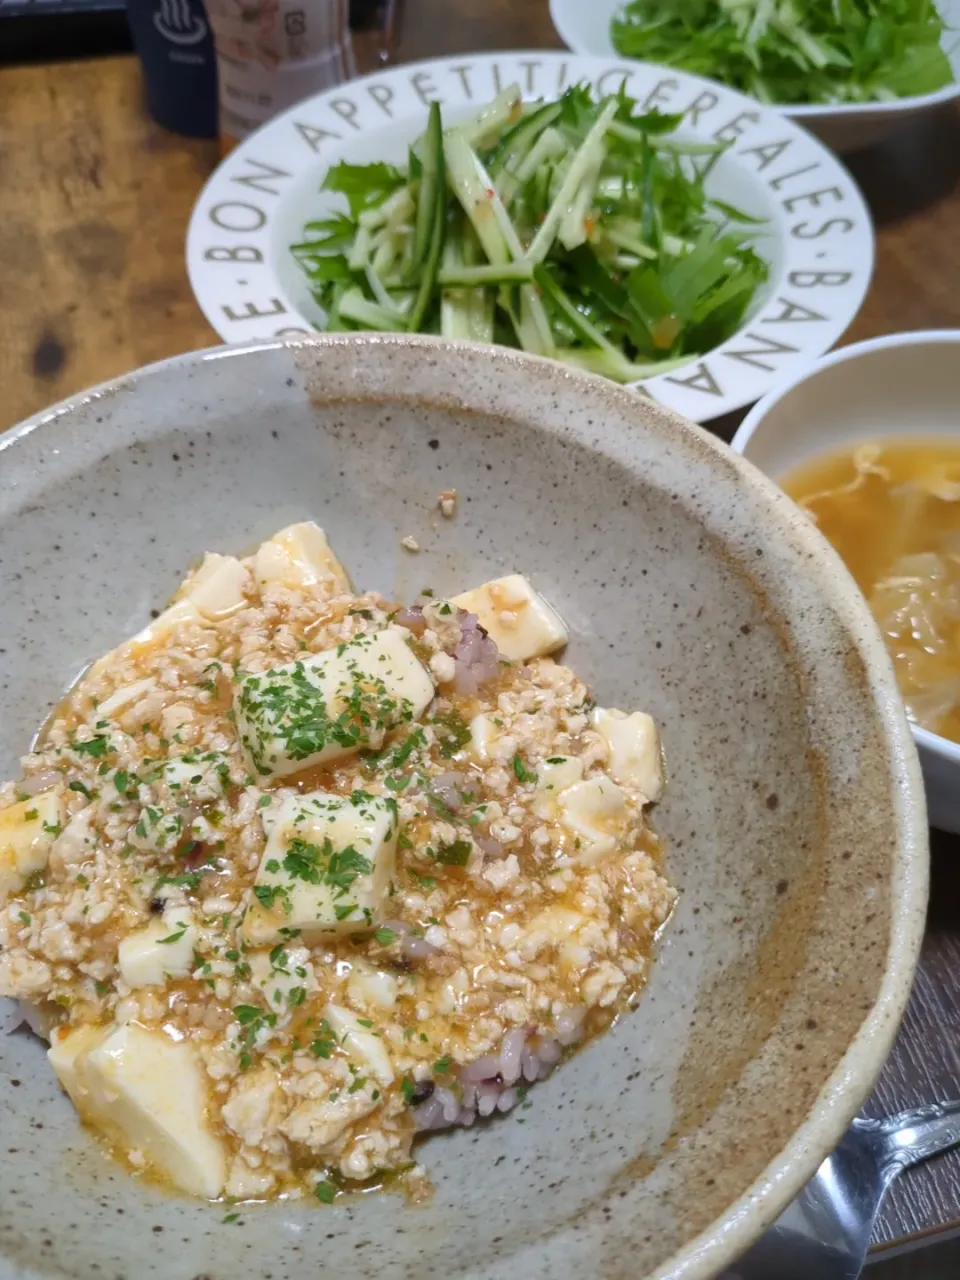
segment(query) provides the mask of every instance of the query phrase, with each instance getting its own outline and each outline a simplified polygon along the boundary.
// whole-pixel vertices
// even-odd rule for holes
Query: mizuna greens
[[[321,190],[344,196],[349,210],[306,224],[303,241],[290,246],[332,328],[427,333],[517,347],[631,383],[666,371],[714,348],[736,332],[768,269],[751,245],[759,229],[755,219],[706,195],[704,177],[723,145],[685,142],[676,135],[682,117],[640,111],[624,93],[595,101],[584,87],[572,87],[558,101],[523,104],[518,86],[510,86],[469,122],[445,129],[438,103],[431,104],[427,130],[411,148],[407,173],[387,164],[339,164],[328,171]]]
[[[612,43],[619,53],[710,77],[770,104],[855,103],[890,100],[933,92],[955,81],[952,69],[940,42],[946,27],[933,0],[633,0],[625,5],[611,26]]]

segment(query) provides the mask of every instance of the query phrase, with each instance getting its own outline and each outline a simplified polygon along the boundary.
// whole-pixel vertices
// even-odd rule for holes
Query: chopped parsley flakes
[[[528,783],[535,784],[537,781],[537,774],[528,768],[519,753],[513,757],[512,765],[515,776],[520,783]]]
[[[431,722],[435,729],[436,737],[440,747],[441,756],[448,759],[453,757],[469,743],[471,738],[471,732],[469,726],[462,716],[455,708],[445,714],[434,718]]]
[[[336,1045],[336,1037],[327,1019],[322,1019],[320,1023],[320,1035],[314,1039],[310,1046],[310,1052],[316,1057],[329,1060]]]
[[[459,839],[448,844],[440,844],[433,854],[434,860],[442,865],[458,866],[462,867],[466,865],[471,855],[473,847],[471,841]]]
[[[298,879],[314,885],[325,885],[331,888],[335,897],[342,897],[347,894],[359,877],[370,873],[373,869],[373,863],[351,845],[341,849],[336,848],[328,837],[320,844],[313,843],[300,837],[293,837],[281,865],[291,879]],[[356,908],[352,905],[342,916],[338,910],[337,918],[342,919]]]
[[[163,938],[157,940],[158,945],[172,944],[180,940],[186,933],[187,926],[177,922],[177,931]]]
[[[270,775],[280,753],[291,761],[308,760],[334,745],[347,752],[375,743],[388,730],[413,719],[413,706],[392,694],[382,677],[372,670],[366,651],[379,644],[376,636],[362,636],[338,646],[333,659],[328,653],[316,661],[302,661],[249,676],[241,680],[237,708],[241,740],[259,774]],[[341,668],[346,668],[340,683],[331,694],[330,675],[339,676]],[[347,655],[347,663],[335,662]]]

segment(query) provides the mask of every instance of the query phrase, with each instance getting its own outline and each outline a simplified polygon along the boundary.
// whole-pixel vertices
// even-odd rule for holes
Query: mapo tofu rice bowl
[[[196,1197],[246,1200],[314,1196],[324,1203],[359,1187],[398,1186],[415,1200],[429,1194],[429,1149],[413,1145],[420,1134],[522,1108],[528,1090],[631,1007],[645,982],[655,940],[675,902],[649,816],[665,782],[657,728],[642,710],[597,707],[577,674],[555,658],[567,639],[562,619],[518,573],[447,599],[425,594],[405,606],[353,588],[320,527],[303,522],[281,531],[244,559],[210,552],[148,628],[100,659],[76,683],[22,761],[22,775],[0,788],[0,992],[49,1044],[49,1062],[84,1122],[129,1170]]]

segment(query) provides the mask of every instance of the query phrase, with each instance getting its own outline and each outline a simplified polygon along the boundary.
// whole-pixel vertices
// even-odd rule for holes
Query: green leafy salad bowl
[[[787,0],[687,0],[686,4],[665,0],[600,0],[588,6],[577,0],[550,0],[551,17],[561,38],[575,53],[636,58],[662,65],[665,71],[690,71],[740,89],[797,121],[839,153],[878,143],[924,112],[960,97],[960,0],[815,0],[814,4]]]

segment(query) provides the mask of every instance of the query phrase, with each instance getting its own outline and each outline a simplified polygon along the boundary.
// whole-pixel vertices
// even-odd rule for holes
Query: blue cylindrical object
[[[213,38],[201,0],[128,0],[127,15],[135,47],[143,65],[149,113],[158,124],[177,133],[197,137],[216,137],[218,132],[216,63]]]

